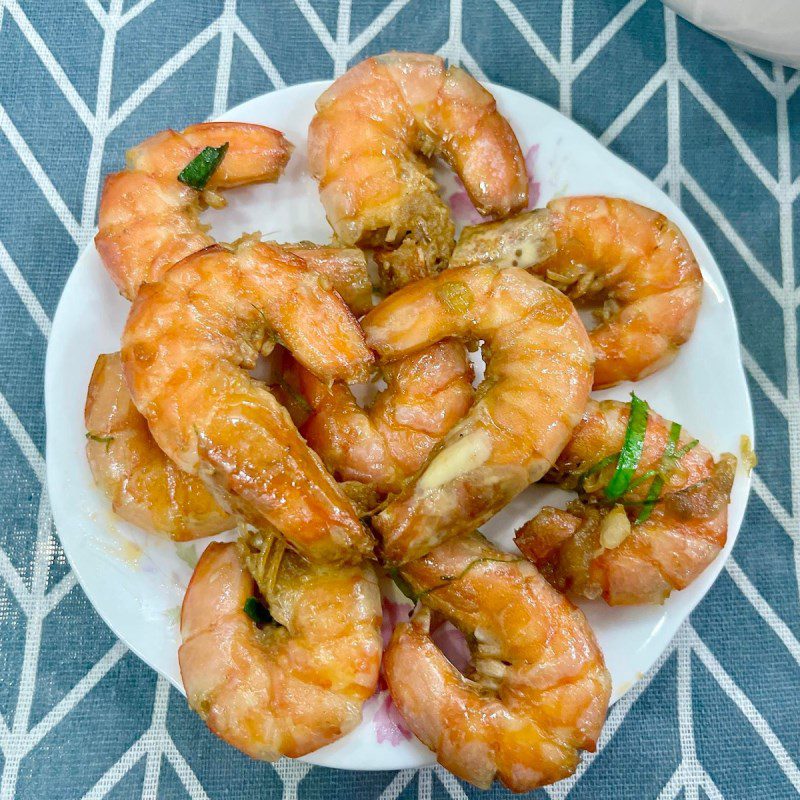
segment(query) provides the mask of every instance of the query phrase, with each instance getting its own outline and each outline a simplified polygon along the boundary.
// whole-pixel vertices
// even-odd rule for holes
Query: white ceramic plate
[[[688,20],[706,31],[750,52],[781,64],[800,67],[800,4],[795,0],[663,0],[666,4]]]
[[[68,557],[89,599],[117,636],[152,667],[182,689],[176,655],[179,637],[176,618],[193,562],[208,541],[178,545],[148,535],[113,516],[107,499],[94,487],[84,452],[83,406],[88,382],[97,354],[117,350],[128,307],[107,276],[92,245],[79,258],[67,282],[55,316],[46,365],[47,460],[49,492],[57,528]],[[730,298],[714,259],[690,222],[650,181],[605,149],[582,129],[543,103],[506,88],[491,86],[499,104],[517,132],[533,174],[533,191],[541,205],[557,194],[607,194],[627,197],[659,210],[677,222],[694,248],[707,283],[695,334],[670,367],[638,384],[635,390],[661,414],[681,422],[714,452],[738,451],[740,434],[754,435],[751,408],[739,352],[738,335]],[[258,97],[228,112],[224,118],[271,125],[282,130],[297,147],[284,177],[278,184],[230,191],[228,209],[205,213],[218,239],[230,241],[245,231],[258,230],[276,240],[328,240],[329,231],[305,157],[306,133],[314,102],[327,84],[320,82],[296,86]],[[583,604],[605,653],[617,699],[655,662],[682,622],[711,586],[737,536],[751,483],[741,470],[732,493],[728,544],[723,555],[687,590],[674,594],[663,607],[610,608],[601,603]],[[350,769],[398,769],[433,763],[432,753],[400,729],[385,693],[367,703],[363,724],[348,737],[307,757],[311,763]],[[492,538],[511,550],[513,531],[546,500],[560,499],[558,490],[533,486],[484,527]],[[464,205],[452,176],[444,176],[445,193],[463,223]],[[601,393],[605,397],[627,398],[631,385]],[[386,616],[404,613],[389,603]]]

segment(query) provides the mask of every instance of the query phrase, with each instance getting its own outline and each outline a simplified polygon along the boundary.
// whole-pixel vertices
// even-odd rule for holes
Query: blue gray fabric
[[[92,610],[64,560],[43,489],[45,436],[42,377],[50,320],[69,270],[94,231],[99,177],[122,164],[125,147],[164,126],[181,127],[274,87],[338,74],[363,56],[395,48],[440,52],[482,77],[520,89],[562,109],[667,190],[696,224],[715,253],[733,294],[755,408],[760,461],[747,516],[732,558],[713,588],[653,671],[613,709],[597,755],[585,761],[578,778],[547,790],[551,798],[710,798],[781,800],[800,793],[800,608],[797,595],[800,552],[800,398],[798,386],[798,326],[800,223],[800,73],[748,57],[677,18],[656,0],[340,0],[140,0],[6,0],[0,4],[0,320],[0,798],[245,798],[463,799],[482,795],[439,770],[402,773],[348,773],[283,762],[274,767],[249,761],[208,733],[178,694],[119,643]]]

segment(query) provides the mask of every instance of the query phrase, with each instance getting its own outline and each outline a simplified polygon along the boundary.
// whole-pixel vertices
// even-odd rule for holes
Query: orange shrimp
[[[532,565],[520,558],[497,550],[476,532],[451,538],[424,558],[401,567],[402,576],[422,601],[409,622],[398,624],[384,658],[384,672],[391,694],[409,728],[435,753],[440,764],[460,778],[487,789],[496,778],[513,791],[526,792],[569,776],[577,767],[580,749],[594,750],[610,698],[611,684],[599,647],[583,613],[550,586]],[[442,615],[466,635],[473,659],[465,675],[453,666],[430,637],[431,611]]]
[[[724,453],[716,463],[709,451],[683,431],[670,446],[675,452],[670,457],[667,444],[677,428],[650,410],[644,440],[644,448],[629,489],[616,503],[606,500],[604,490],[616,470],[616,458],[624,442],[631,405],[609,400],[589,403],[579,425],[546,480],[579,492],[579,498],[569,504],[566,511],[546,506],[516,533],[516,544],[557,589],[590,598],[602,597],[611,605],[662,603],[673,589],[684,589],[717,557],[727,538],[727,510],[736,468],[736,457]],[[656,494],[647,499],[655,478],[664,483]]]
[[[449,337],[470,341],[482,340],[486,371],[472,410],[453,427],[414,480],[371,521],[382,538],[383,555],[389,562],[400,563],[422,556],[444,538],[475,529],[532,482],[540,479],[551,467],[583,413],[592,381],[591,349],[587,334],[570,301],[561,293],[519,268],[468,267],[452,269],[407,286],[390,296],[363,318],[362,325],[368,341],[384,362],[392,362]]]
[[[349,561],[372,553],[372,540],[351,504],[298,433],[286,411],[264,385],[247,375],[259,353],[270,352],[278,336],[300,362],[323,380],[363,380],[371,374],[372,358],[357,323],[337,293],[299,258],[275,247],[246,238],[230,251],[218,245],[200,251],[167,271],[158,283],[144,285],[135,300],[123,334],[122,363],[134,403],[144,416],[157,443],[180,468],[199,476],[239,514],[257,526],[273,524],[299,552],[316,561]]]
[[[381,656],[381,606],[377,579],[370,565],[335,567],[308,563],[294,553],[277,550],[277,557],[270,555],[275,537],[252,531],[237,544],[211,543],[199,559],[184,599],[181,617],[182,644],[178,652],[181,674],[189,703],[215,734],[253,758],[272,761],[282,756],[301,757],[341,737],[359,724],[363,704],[376,690]],[[245,611],[263,619],[260,625]],[[268,606],[266,611],[259,601],[259,593]]]
[[[637,381],[669,364],[693,331],[701,303],[703,278],[694,255],[682,232],[662,214],[628,200],[603,197],[564,197],[551,201],[546,208],[524,213],[508,220],[464,228],[450,265],[492,264],[525,268],[563,291],[575,302],[597,308],[598,325],[589,333],[596,359],[594,388],[604,388],[626,380]]]
[[[111,500],[114,512],[124,519],[150,532],[167,535],[177,541],[212,535],[231,528],[235,523],[200,479],[181,470],[165,455],[152,438],[145,419],[134,406],[123,377],[119,353],[98,356],[89,386],[85,410],[87,434],[86,452],[94,480]]]
[[[122,294],[129,300],[134,299],[141,283],[158,281],[165,270],[178,261],[214,243],[199,219],[199,213],[208,203],[218,207],[225,202],[216,191],[253,183],[276,181],[280,177],[290,157],[292,146],[280,132],[264,126],[235,122],[193,124],[180,134],[170,129],[154,135],[129,151],[127,155],[128,169],[108,176],[101,195],[98,218],[99,231],[95,238],[96,247],[107,270]],[[202,192],[178,181],[180,171],[206,147],[218,147],[227,143],[229,149]]]
[[[444,268],[452,250],[454,229],[448,209],[439,196],[426,157],[441,155],[461,178],[471,199],[482,214],[502,217],[524,208],[527,202],[527,177],[522,153],[512,129],[496,108],[495,99],[460,67],[446,68],[441,57],[415,53],[390,53],[365,59],[342,76],[316,100],[317,113],[310,125],[308,141],[310,171],[320,182],[320,197],[338,241],[371,249],[387,292]]]
[[[287,364],[283,379],[305,398],[308,410],[300,429],[307,442],[320,456],[328,469],[338,481],[367,484],[381,497],[400,491],[405,480],[424,465],[435,445],[467,413],[472,401],[472,369],[462,344],[450,339],[381,368],[386,385],[369,408],[360,408],[348,386],[342,383],[324,384],[296,362]]]

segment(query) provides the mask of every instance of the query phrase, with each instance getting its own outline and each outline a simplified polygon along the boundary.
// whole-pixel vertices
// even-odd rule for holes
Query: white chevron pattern
[[[795,274],[793,208],[800,192],[800,178],[793,179],[788,104],[800,85],[800,71],[789,77],[781,67],[770,67],[738,50],[734,54],[774,102],[777,131],[777,176],[771,173],[723,109],[681,63],[678,48],[678,24],[672,11],[663,9],[666,60],[598,137],[611,147],[654,95],[666,86],[668,118],[666,162],[655,181],[679,204],[684,192],[698,204],[781,310],[784,334],[785,389],[775,384],[748,349],[742,351],[748,374],[789,427],[790,503],[781,502],[757,472],[754,485],[756,494],[791,542],[796,584],[786,590],[798,593],[800,573],[800,376],[798,372],[797,316],[800,293]],[[286,84],[268,51],[237,14],[237,0],[224,0],[220,15],[171,56],[112,111],[112,68],[118,34],[155,1],[141,0],[123,12],[123,0],[112,0],[107,8],[96,0],[84,2],[103,32],[95,107],[90,109],[17,0],[0,0],[0,26],[12,19],[88,133],[92,142],[79,216],[74,215],[0,101],[0,130],[77,248],[86,246],[93,235],[102,163],[108,138],[138,107],[207,44],[219,37],[219,56],[214,79],[213,114],[227,108],[234,44],[242,43],[276,88]],[[18,794],[20,762],[72,712],[127,652],[121,643],[114,644],[37,724],[30,724],[44,623],[77,583],[70,572],[48,590],[55,540],[44,481],[45,465],[39,450],[7,398],[0,393],[0,419],[41,483],[35,553],[31,576],[22,575],[0,547],[0,580],[14,597],[27,620],[17,702],[9,719],[0,718],[0,751],[3,757],[0,800],[11,800]],[[697,754],[691,675],[698,661],[760,738],[791,785],[800,793],[800,769],[775,731],[689,621],[648,675],[612,709],[600,743],[600,752],[612,740],[631,709],[669,658],[676,658],[681,761],[657,797],[723,797]],[[776,202],[780,235],[781,275],[775,278],[681,160],[680,91],[688,92],[721,129],[743,162]],[[572,114],[574,83],[648,0],[629,0],[581,52],[575,52],[573,29],[576,0],[563,0],[559,52],[552,52],[513,0],[492,0],[558,84],[560,111]],[[158,798],[162,761],[169,762],[189,796],[198,800],[210,797],[176,745],[166,725],[171,693],[165,680],[158,679],[149,727],[85,794],[85,798],[103,799],[133,767],[145,761],[142,798]],[[293,0],[329,57],[338,76],[387,27],[411,0],[391,0],[364,29],[352,38],[350,31],[354,0],[339,0],[334,31],[329,30],[310,0]],[[800,643],[787,622],[767,601],[743,567],[732,558],[726,566],[727,576],[800,668]],[[455,800],[466,800],[468,794],[456,779],[439,768],[398,772],[380,795],[381,800],[395,800],[418,774],[418,800],[431,800],[436,782]],[[45,310],[5,245],[0,241],[0,268],[43,337],[48,337],[51,323]],[[462,0],[450,0],[448,38],[438,52],[484,79],[484,70],[462,40]],[[283,786],[283,800],[294,800],[310,767],[286,761],[274,765]],[[586,756],[576,775],[546,791],[553,800],[566,799],[599,756]]]

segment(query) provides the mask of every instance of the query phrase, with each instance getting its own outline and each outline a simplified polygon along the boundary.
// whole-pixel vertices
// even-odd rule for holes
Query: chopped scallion
[[[627,490],[637,467],[643,451],[649,408],[647,403],[631,393],[630,413],[623,444],[617,464],[616,470],[605,490],[605,494],[608,499],[614,500],[622,496]]]
[[[273,621],[272,615],[262,601],[252,595],[244,602],[243,610],[252,621],[258,625],[265,625]]]
[[[665,481],[663,473],[672,464],[681,457],[675,450],[681,431],[681,425],[672,421],[667,443],[661,461],[660,471],[655,476],[646,496],[643,504],[635,521],[638,524],[645,522],[649,517],[659,497]]]
[[[178,181],[198,190],[204,189],[209,180],[222,161],[230,143],[226,143],[218,147],[206,147],[185,166],[178,176]]]

